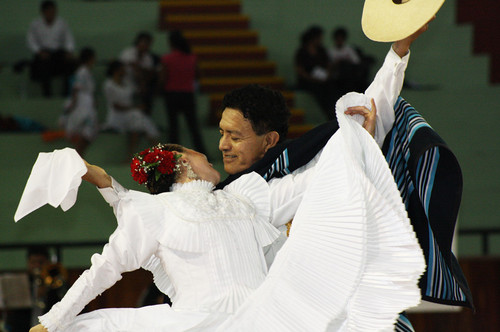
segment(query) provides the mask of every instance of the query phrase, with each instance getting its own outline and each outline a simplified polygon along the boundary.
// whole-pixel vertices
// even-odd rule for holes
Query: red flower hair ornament
[[[138,153],[136,153],[132,159],[130,166],[133,179],[140,184],[146,184],[149,176],[154,172],[157,182],[162,174],[172,174],[180,170],[180,166],[176,161],[182,156],[179,154],[175,154],[171,151],[163,150],[163,145],[159,144],[157,146],[146,149]]]

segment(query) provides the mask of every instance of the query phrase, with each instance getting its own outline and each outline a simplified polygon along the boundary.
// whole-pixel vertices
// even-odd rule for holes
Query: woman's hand
[[[48,332],[48,331],[43,325],[39,324],[35,326],[30,329],[29,332]]]
[[[84,160],[85,165],[88,171],[82,178],[83,180],[88,182],[100,188],[106,188],[112,186],[112,182],[111,178],[105,171],[105,170],[95,165],[90,164]]]
[[[358,114],[362,115],[365,119],[365,120],[363,124],[363,128],[369,132],[372,137],[374,137],[376,124],[376,107],[373,97],[371,100],[372,110],[370,111],[367,107],[361,106],[349,107],[345,112],[345,114],[350,115]]]

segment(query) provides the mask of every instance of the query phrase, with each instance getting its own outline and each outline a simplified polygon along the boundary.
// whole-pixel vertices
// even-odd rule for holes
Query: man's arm
[[[379,146],[382,145],[386,135],[391,129],[395,119],[393,107],[401,91],[404,80],[404,75],[408,62],[410,53],[409,51],[412,44],[420,35],[428,29],[428,23],[412,35],[402,40],[395,42],[391,47],[386,57],[383,65],[377,73],[372,83],[365,92],[368,97],[373,99],[377,108],[377,112],[374,137]],[[356,113],[359,114],[366,115],[361,113]]]

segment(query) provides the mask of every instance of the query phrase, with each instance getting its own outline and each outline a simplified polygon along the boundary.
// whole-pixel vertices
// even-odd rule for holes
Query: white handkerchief
[[[82,181],[81,177],[88,171],[82,159],[74,149],[68,148],[60,150],[56,150],[50,153],[40,153],[33,167],[14,217],[15,222],[47,203],[54,207],[60,206],[65,211],[72,207],[76,201],[78,189]]]
[[[349,92],[340,98],[337,102],[336,106],[337,118],[339,114],[343,115],[347,108],[352,107],[359,106],[363,106],[367,108],[371,111],[372,106],[371,105],[371,101],[369,97],[364,94],[360,93],[353,92]],[[359,114],[355,114],[351,117],[362,126],[365,120],[364,116]]]

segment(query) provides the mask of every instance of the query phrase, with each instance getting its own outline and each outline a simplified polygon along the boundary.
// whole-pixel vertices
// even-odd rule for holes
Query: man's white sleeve
[[[375,140],[381,148],[386,135],[391,129],[395,120],[394,109],[394,105],[401,91],[403,85],[405,72],[409,60],[410,52],[401,59],[391,46],[390,50],[386,56],[383,66],[380,68],[371,84],[364,93],[369,97],[374,99],[377,110],[377,121],[375,133]]]

